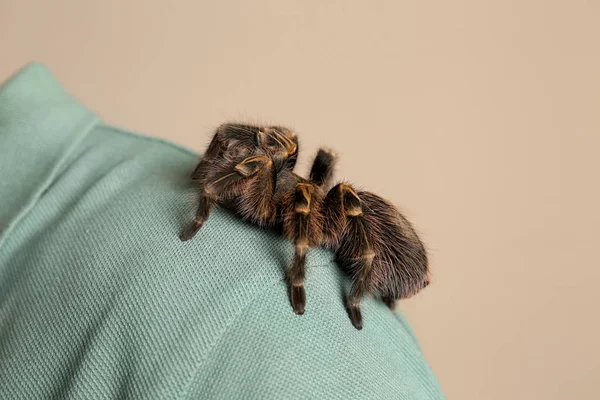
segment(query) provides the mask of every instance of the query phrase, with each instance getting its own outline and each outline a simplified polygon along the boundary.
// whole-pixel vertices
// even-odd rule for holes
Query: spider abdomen
[[[367,238],[374,253],[374,257],[371,267],[371,289],[378,292],[384,297],[395,299],[410,297],[428,285],[428,262],[425,248],[409,221],[403,216],[395,206],[373,193],[363,191],[358,193],[363,211],[364,223],[368,232]]]

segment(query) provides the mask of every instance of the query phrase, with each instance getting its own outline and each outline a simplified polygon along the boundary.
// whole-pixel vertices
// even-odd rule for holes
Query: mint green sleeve
[[[307,309],[303,316],[294,315],[289,303],[283,270],[292,258],[292,244],[272,232],[259,229],[222,210],[216,210],[191,242],[180,243],[177,233],[194,217],[196,193],[188,178],[199,156],[169,142],[138,135],[109,126],[69,95],[43,66],[32,63],[0,87],[0,356],[0,399],[30,399],[61,398],[84,399],[439,399],[445,398],[404,318],[371,299],[364,300],[364,330],[356,331],[350,323],[342,302],[349,281],[338,269],[330,252],[318,248],[309,251],[306,277]]]

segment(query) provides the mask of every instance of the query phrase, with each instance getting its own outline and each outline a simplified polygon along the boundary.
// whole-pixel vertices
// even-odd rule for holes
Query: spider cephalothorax
[[[295,133],[284,127],[261,127],[238,124],[223,124],[218,128],[201,160],[192,174],[192,180],[199,184],[199,203],[196,217],[193,222],[179,237],[184,241],[192,238],[208,217],[212,207],[219,203],[233,206],[242,217],[261,226],[271,226],[276,222],[277,210],[273,198],[278,170],[293,169],[297,159],[298,143]]]
[[[292,306],[297,314],[304,314],[306,301],[304,286],[306,252],[309,247],[323,246],[334,251],[338,262],[353,281],[347,300],[347,306],[352,323],[358,329],[362,329],[362,319],[359,304],[363,294],[379,293],[383,301],[392,308],[395,300],[412,296],[429,284],[427,256],[425,249],[410,223],[391,203],[372,193],[356,190],[348,183],[341,183],[329,188],[336,157],[330,150],[320,149],[315,157],[308,180],[293,172],[298,152],[298,137],[289,129],[277,126],[267,127],[233,124],[224,124],[218,128],[206,152],[191,177],[200,185],[199,206],[195,220],[180,236],[181,240],[190,240],[207,219],[212,206],[219,203],[228,205],[243,218],[262,226],[281,225],[284,234],[295,244],[294,262],[287,272]]]

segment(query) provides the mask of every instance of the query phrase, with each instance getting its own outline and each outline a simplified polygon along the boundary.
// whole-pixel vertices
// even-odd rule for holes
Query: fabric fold
[[[3,152],[0,161],[0,246],[10,230],[36,201],[50,183],[68,155],[100,119],[65,90],[46,67],[37,63],[31,63],[19,71],[0,86],[0,148]]]

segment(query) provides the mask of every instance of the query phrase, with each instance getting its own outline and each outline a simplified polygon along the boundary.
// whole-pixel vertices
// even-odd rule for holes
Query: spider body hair
[[[341,264],[351,276],[358,276],[369,273],[370,284],[366,288],[369,293],[378,292],[383,298],[400,299],[411,297],[429,284],[427,254],[423,244],[417,235],[411,223],[400,213],[396,207],[384,199],[372,193],[364,191],[357,191],[363,213],[360,217],[348,217],[341,239],[337,239],[339,246],[333,248]],[[358,271],[354,269],[352,263],[345,263],[344,260],[352,260],[359,256],[363,248],[369,248],[373,255],[371,267],[369,272]],[[357,237],[363,240],[344,240]]]
[[[187,241],[194,237],[209,216],[211,209],[218,205],[223,205],[233,209],[243,218],[262,227],[272,226],[276,221],[276,210],[272,201],[278,171],[293,169],[297,160],[298,142],[296,134],[288,128],[275,126],[269,127],[227,123],[219,126],[200,161],[192,173],[191,178],[198,186],[198,206],[195,219],[180,235],[181,241]]]

